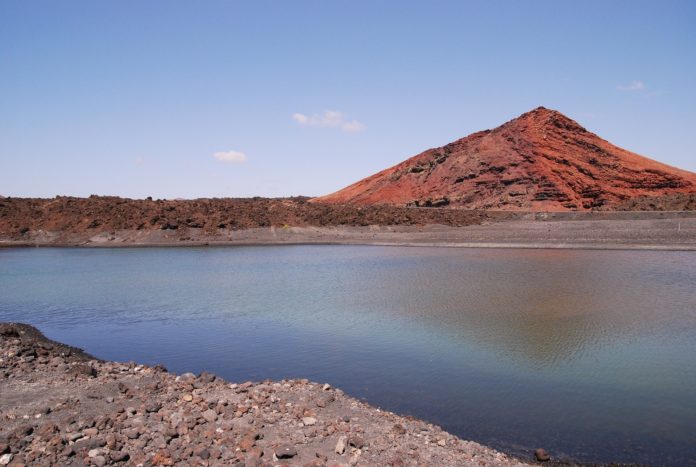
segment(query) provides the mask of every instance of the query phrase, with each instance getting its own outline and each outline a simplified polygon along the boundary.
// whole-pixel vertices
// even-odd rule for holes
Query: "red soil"
[[[442,147],[429,150],[334,193],[311,200],[319,203],[368,205],[377,204],[462,207],[472,209],[531,210],[587,210],[602,207],[606,209],[636,197],[645,196],[657,197],[696,192],[696,174],[663,164],[612,145],[557,111],[539,107],[495,129],[478,132]]]

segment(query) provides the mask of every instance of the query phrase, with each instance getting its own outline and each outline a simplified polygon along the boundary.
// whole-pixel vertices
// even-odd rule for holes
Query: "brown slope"
[[[696,192],[696,174],[666,165],[617,147],[587,130],[559,112],[540,107],[494,129],[478,132],[442,147],[428,150],[397,165],[371,176],[330,195],[314,198],[314,202],[345,204],[447,205],[467,208],[517,210],[585,210],[602,206],[607,208],[637,196],[661,196]]]

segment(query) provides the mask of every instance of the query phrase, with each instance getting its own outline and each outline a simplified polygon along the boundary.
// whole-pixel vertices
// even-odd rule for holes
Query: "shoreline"
[[[306,380],[294,380],[230,383],[209,373],[175,375],[160,367],[103,361],[72,347],[48,339],[34,327],[17,323],[0,323],[0,390],[5,396],[0,401],[0,462],[16,466],[37,463],[68,465],[227,465],[241,463],[248,465],[303,465],[313,466],[384,465],[497,465],[522,467],[529,464],[477,443],[463,440],[429,423],[378,409],[345,394],[340,389]]]
[[[441,248],[499,249],[554,250],[620,251],[696,251],[696,245],[686,245],[628,244],[590,244],[546,243],[451,243],[441,242],[437,243],[427,242],[418,243],[410,242],[356,242],[336,241],[314,242],[305,241],[291,242],[240,242],[168,243],[146,244],[96,245],[55,244],[34,244],[18,242],[4,243],[0,241],[0,249],[23,248],[61,248],[102,249],[153,248],[212,248],[278,246],[363,246]]]
[[[154,229],[146,230],[126,229],[100,233],[38,230],[30,231],[20,238],[0,235],[0,247],[70,247],[91,248],[150,247],[210,247],[274,245],[362,245],[479,248],[619,250],[651,250],[696,251],[696,212],[612,213],[529,213],[512,219],[492,221],[466,226],[428,225],[304,226],[260,227],[236,230],[220,229],[213,232],[191,228],[171,230]]]

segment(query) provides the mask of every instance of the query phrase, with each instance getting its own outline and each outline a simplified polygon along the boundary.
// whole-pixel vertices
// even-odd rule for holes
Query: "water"
[[[0,320],[33,323],[50,337],[85,349],[99,358],[162,364],[174,372],[210,370],[231,380],[301,378],[330,383],[379,407],[429,420],[456,434],[516,454],[529,455],[529,450],[541,445],[556,456],[587,462],[628,462],[675,465],[696,465],[696,252],[450,249],[343,246],[281,246],[275,247],[107,249],[0,249]]]

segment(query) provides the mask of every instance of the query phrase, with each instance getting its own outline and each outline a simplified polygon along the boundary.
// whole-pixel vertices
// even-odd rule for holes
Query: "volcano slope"
[[[657,197],[696,192],[696,174],[675,168],[622,149],[590,132],[571,119],[556,111],[539,107],[494,129],[478,132],[439,148],[431,149],[336,192],[311,201],[320,203],[369,205],[382,204],[436,207],[446,206],[473,209],[556,211],[609,209],[636,197]]]

